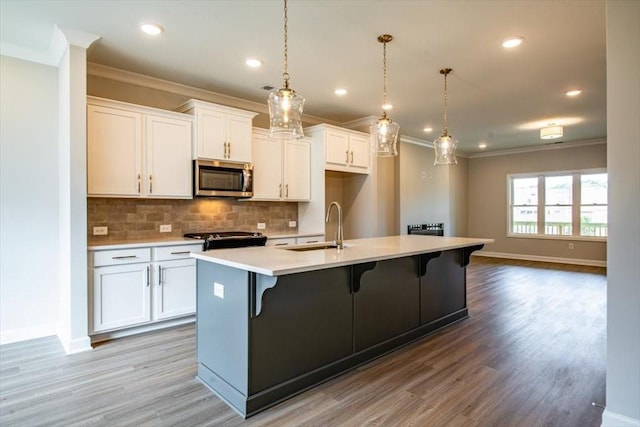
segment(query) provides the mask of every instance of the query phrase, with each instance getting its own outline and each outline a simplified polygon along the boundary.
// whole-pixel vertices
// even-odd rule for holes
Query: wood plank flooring
[[[4,426],[310,426],[600,426],[602,409],[591,403],[605,404],[605,381],[606,278],[603,268],[499,260],[474,257],[468,268],[468,301],[470,318],[306,392],[245,421],[196,380],[194,325],[110,341],[99,345],[92,351],[66,357],[56,337],[0,346],[0,424]]]

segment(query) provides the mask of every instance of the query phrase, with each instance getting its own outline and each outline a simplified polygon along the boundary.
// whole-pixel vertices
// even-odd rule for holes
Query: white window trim
[[[580,241],[607,242],[607,237],[583,236],[578,234],[574,235],[562,235],[532,234],[520,234],[511,232],[512,218],[512,198],[511,183],[514,178],[538,178],[539,182],[542,177],[569,175],[574,175],[573,196],[573,201],[577,200],[576,195],[577,189],[576,182],[576,174],[585,175],[589,174],[608,173],[606,168],[591,168],[589,169],[582,169],[529,173],[507,174],[506,186],[507,188],[507,211],[506,238],[512,238],[535,239],[549,240]],[[544,186],[539,185],[539,190],[537,207],[538,211],[538,224],[544,224],[544,218],[540,221],[540,216],[544,216],[544,209],[539,209],[545,207],[544,203],[540,205],[540,200],[544,200]],[[579,210],[573,209],[572,216],[572,232],[579,232],[580,228],[579,215]],[[580,207],[580,204],[573,203],[573,207]]]

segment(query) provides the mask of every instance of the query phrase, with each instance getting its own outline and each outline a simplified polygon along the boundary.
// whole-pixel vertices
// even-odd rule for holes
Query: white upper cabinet
[[[180,197],[191,196],[192,192],[191,161],[191,123],[184,120],[179,120],[151,115],[146,115],[146,147],[147,157],[146,190],[148,196],[169,197]]]
[[[196,100],[191,100],[178,107],[178,111],[196,116],[195,121],[193,140],[193,158],[245,162],[252,162],[251,150],[252,119],[257,113],[219,105]]]
[[[122,109],[90,104],[87,107],[87,151],[88,195],[137,196],[141,194],[140,186],[142,175],[142,114]]]
[[[311,127],[304,130],[312,137],[314,143],[323,144],[325,157],[325,169],[330,170],[355,173],[368,174],[371,156],[370,155],[369,135],[359,132],[340,128],[324,124]]]
[[[88,196],[106,197],[192,198],[191,180],[191,147],[192,117],[187,115],[98,98],[89,97],[87,103],[87,154]]]
[[[297,139],[284,139],[280,137],[270,137],[268,131],[261,129],[254,129],[252,148],[252,152],[254,171],[254,194],[252,200],[306,201],[310,200],[311,176],[311,151],[310,142],[307,138]]]

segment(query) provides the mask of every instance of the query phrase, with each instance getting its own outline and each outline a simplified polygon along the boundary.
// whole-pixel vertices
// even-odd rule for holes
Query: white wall
[[[0,344],[55,334],[58,315],[58,147],[57,141],[58,127],[58,85],[57,68],[3,56],[0,59],[0,273]]]
[[[608,241],[607,314],[607,360],[606,409],[603,415],[602,426],[640,426],[640,187],[640,1],[607,1],[607,113],[609,196],[609,211],[610,225]]]

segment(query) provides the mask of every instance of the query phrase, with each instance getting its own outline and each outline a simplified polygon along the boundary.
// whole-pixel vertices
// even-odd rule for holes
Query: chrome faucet
[[[338,202],[334,201],[329,204],[326,216],[326,222],[328,223],[330,219],[332,207],[336,206],[337,210],[338,220],[336,237],[335,241],[338,249],[340,250],[344,248],[343,239],[343,235],[342,212],[342,207]]]

